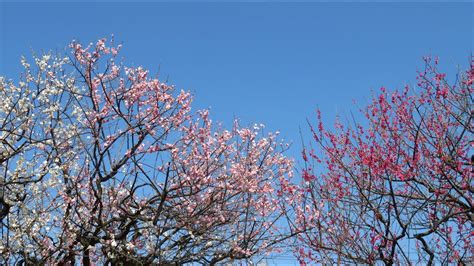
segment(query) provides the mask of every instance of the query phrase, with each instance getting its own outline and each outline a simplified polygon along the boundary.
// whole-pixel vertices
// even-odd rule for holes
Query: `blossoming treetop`
[[[120,46],[107,46],[105,39],[85,47],[78,42],[71,43],[71,56],[63,57],[48,54],[34,58],[34,65],[22,60],[25,71],[17,84],[2,77],[0,83],[0,217],[2,225],[0,248],[0,263],[5,264],[25,263],[30,264],[73,264],[78,261],[87,266],[92,263],[161,264],[178,264],[192,262],[210,264],[233,259],[243,259],[275,249],[289,234],[279,221],[283,213],[276,196],[277,190],[284,191],[292,172],[292,161],[281,154],[287,146],[280,142],[276,134],[264,134],[262,127],[242,128],[237,121],[231,131],[212,124],[207,111],[191,112],[191,95],[184,91],[178,92],[172,87],[150,76],[147,70],[140,67],[131,68],[117,62]]]

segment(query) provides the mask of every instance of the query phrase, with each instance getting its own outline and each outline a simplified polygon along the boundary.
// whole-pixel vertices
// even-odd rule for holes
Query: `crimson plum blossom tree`
[[[425,67],[417,77],[417,87],[391,92],[384,88],[363,111],[366,121],[348,126],[336,121],[335,130],[328,130],[324,127],[319,111],[317,126],[310,124],[314,143],[303,151],[302,184],[299,190],[299,202],[293,206],[296,212],[296,220],[291,224],[296,228],[304,228],[305,232],[297,237],[298,246],[294,252],[303,265],[309,262],[329,263],[398,264],[470,264],[473,259],[474,218],[473,193],[474,154],[473,149],[473,100],[474,60],[467,72],[462,72],[452,80],[448,80],[445,74],[439,70],[438,59],[425,58]]]
[[[151,77],[148,71],[141,67],[125,67],[118,56],[121,46],[107,45],[106,40],[102,39],[85,47],[80,42],[73,42],[70,46],[71,53],[65,56],[47,54],[35,57],[33,66],[22,58],[22,64],[25,70],[18,83],[4,77],[0,78],[0,216],[1,221],[0,264],[31,264],[72,265],[76,264],[145,265],[178,265],[186,263],[214,264],[231,260],[247,259],[276,249],[291,235],[280,221],[284,213],[276,193],[284,191],[292,172],[292,161],[281,154],[288,147],[273,133],[265,134],[262,126],[242,127],[236,121],[232,129],[226,130],[211,121],[207,110],[191,112],[191,95]]]

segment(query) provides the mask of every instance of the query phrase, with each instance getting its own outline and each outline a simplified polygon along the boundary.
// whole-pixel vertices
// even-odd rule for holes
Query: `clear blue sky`
[[[299,126],[303,127],[303,136],[308,139],[306,118],[313,118],[316,106],[321,109],[324,116],[330,120],[337,114],[346,115],[358,109],[352,102],[354,98],[361,106],[371,97],[371,91],[383,86],[396,89],[414,82],[417,69],[423,67],[421,56],[436,55],[440,57],[442,66],[451,72],[459,65],[466,66],[473,48],[473,6],[472,2],[456,3],[221,3],[108,3],[22,3],[4,2],[0,4],[0,73],[14,78],[18,77],[20,54],[30,55],[31,51],[62,49],[73,39],[88,42],[114,34],[116,41],[123,42],[126,63],[145,66],[155,73],[160,67],[160,77],[168,79],[179,88],[191,90],[195,96],[195,108],[210,108],[213,119],[229,125],[234,116],[240,118],[243,124],[264,123],[270,131],[280,130],[287,139],[296,141],[288,155],[300,157]]]

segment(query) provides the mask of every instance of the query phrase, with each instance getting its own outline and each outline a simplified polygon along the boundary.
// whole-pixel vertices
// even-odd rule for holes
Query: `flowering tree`
[[[212,264],[228,260],[249,258],[255,255],[270,251],[290,236],[279,221],[283,213],[276,197],[277,191],[284,191],[291,173],[292,162],[281,154],[287,147],[272,133],[264,135],[261,126],[242,128],[236,123],[230,131],[212,124],[207,111],[191,114],[191,95],[185,91],[178,92],[171,86],[149,77],[149,72],[140,67],[128,68],[117,62],[120,46],[106,46],[105,39],[99,41],[84,48],[78,41],[71,44],[71,55],[64,58],[48,54],[36,58],[33,66],[21,59],[25,70],[18,84],[4,78],[0,79],[0,215],[1,222],[0,264],[96,264],[179,264],[193,262]]]
[[[335,132],[326,131],[318,111],[318,126],[311,127],[316,148],[308,148],[303,151],[304,166],[302,172],[303,184],[300,190],[299,205],[294,205],[298,218],[292,225],[297,228],[306,228],[306,232],[298,236],[299,247],[295,251],[301,262],[356,263],[410,264],[414,263],[439,264],[456,263],[465,264],[473,260],[474,217],[473,192],[474,155],[473,150],[473,96],[474,64],[467,72],[459,74],[453,83],[449,82],[444,74],[439,71],[438,61],[426,57],[424,70],[419,73],[417,89],[412,91],[407,86],[404,90],[390,93],[383,88],[363,112],[368,121],[348,128],[336,121]]]

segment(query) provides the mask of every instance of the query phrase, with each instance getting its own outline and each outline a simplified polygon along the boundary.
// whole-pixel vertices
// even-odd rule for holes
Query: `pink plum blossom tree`
[[[85,47],[77,41],[70,45],[71,54],[65,57],[48,54],[34,58],[33,66],[22,58],[24,71],[18,83],[4,77],[0,78],[0,215],[1,222],[0,264],[83,265],[101,264],[120,265],[175,265],[192,262],[211,265],[230,260],[246,259],[279,248],[280,242],[292,236],[280,221],[284,213],[277,196],[285,191],[292,173],[292,161],[281,154],[288,146],[279,140],[277,134],[265,134],[261,126],[241,127],[237,121],[232,129],[226,130],[212,123],[207,110],[191,113],[191,95],[184,91],[180,92],[150,75],[143,67],[125,67],[118,57],[121,46],[107,45],[106,40],[102,39]]]
[[[299,191],[299,202],[292,207],[296,210],[296,220],[291,226],[307,230],[297,237],[298,245],[294,252],[302,263],[324,263],[403,264],[448,264],[457,263],[462,266],[472,262],[474,230],[473,181],[474,166],[473,141],[473,100],[474,60],[467,72],[462,72],[451,81],[439,70],[438,59],[425,58],[425,68],[417,75],[417,88],[391,92],[383,89],[363,111],[367,120],[348,127],[337,121],[333,132],[324,128],[319,111],[317,125],[311,128],[315,145],[309,146],[303,151],[302,185]]]

